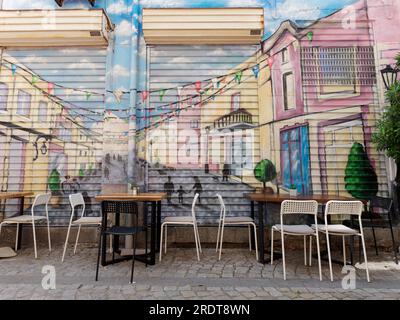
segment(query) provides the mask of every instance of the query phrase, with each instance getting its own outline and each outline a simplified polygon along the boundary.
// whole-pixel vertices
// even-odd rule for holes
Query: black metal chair
[[[103,255],[105,261],[107,236],[114,236],[114,249],[112,253],[112,259],[111,264],[115,262],[115,251],[118,251],[119,236],[126,236],[130,235],[133,236],[133,244],[132,263],[130,283],[133,283],[134,266],[136,254],[137,234],[141,232],[145,232],[145,244],[146,246],[145,251],[147,254],[147,230],[146,221],[143,225],[139,225],[138,212],[138,208],[136,203],[127,201],[102,201],[102,224],[100,236],[96,273],[96,281],[98,281],[98,277],[100,260],[100,256]],[[132,226],[119,226],[120,218],[120,214],[131,215],[133,216],[133,222]],[[107,215],[115,212],[115,225],[107,228]],[[146,260],[146,267],[147,265],[147,258]]]
[[[394,210],[393,200],[389,198],[374,196],[369,201],[369,207],[366,206],[366,209],[363,214],[362,218],[362,222],[363,228],[371,228],[373,236],[376,255],[379,255],[376,237],[375,229],[381,228],[390,229],[394,257],[397,265],[398,263],[398,258],[397,254],[398,248],[394,235],[393,228],[393,222]],[[359,227],[357,221],[347,222],[357,228]]]

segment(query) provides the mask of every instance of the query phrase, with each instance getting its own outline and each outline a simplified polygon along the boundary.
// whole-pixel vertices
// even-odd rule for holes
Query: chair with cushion
[[[165,233],[164,248],[165,254],[167,251],[167,230],[168,226],[176,226],[180,225],[193,226],[194,231],[194,235],[198,261],[200,261],[200,254],[202,251],[200,242],[198,229],[195,211],[195,206],[197,201],[199,197],[199,193],[196,193],[193,200],[191,214],[190,216],[184,216],[166,217],[163,222],[161,226],[160,245],[160,251],[159,260],[161,261],[162,257],[162,253],[163,243],[164,231]]]
[[[343,244],[343,255],[344,265],[346,265],[345,237],[352,236],[360,236],[364,254],[365,267],[366,269],[367,281],[370,282],[367,258],[361,215],[363,210],[363,203],[360,201],[330,201],[326,204],[324,217],[325,223],[324,225],[312,225],[313,229],[326,234],[327,247],[331,281],[333,281],[332,261],[330,247],[330,235],[341,236]],[[359,230],[354,229],[342,224],[332,224],[328,222],[333,215],[341,216],[348,215],[358,217],[358,222]]]
[[[37,254],[36,231],[36,223],[39,222],[46,221],[47,225],[48,241],[49,250],[51,253],[51,245],[50,232],[48,212],[48,204],[51,197],[50,193],[45,194],[41,194],[36,196],[31,207],[31,215],[20,215],[4,219],[0,226],[0,234],[1,232],[1,226],[6,225],[15,224],[17,228],[16,229],[16,236],[15,251],[18,247],[18,236],[19,224],[31,224],[32,226],[35,259],[37,259]],[[45,215],[41,216],[37,215],[37,208],[43,206],[45,210]]]
[[[318,230],[315,230],[306,224],[298,225],[290,225],[284,224],[284,217],[291,215],[309,215],[314,216],[314,223],[317,224],[318,204],[315,200],[304,201],[286,200],[281,203],[280,219],[280,223],[273,226],[271,230],[271,264],[273,264],[273,254],[274,232],[277,232],[281,234],[282,257],[284,278],[286,281],[286,271],[285,248],[285,235],[300,236],[304,237],[304,264],[307,265],[307,237],[311,238],[310,239],[309,265],[311,266],[312,250],[312,237],[316,237],[320,281],[322,281],[320,250],[320,246]]]
[[[251,228],[254,228],[255,242],[255,247],[256,261],[258,258],[258,250],[256,226],[253,219],[250,217],[242,216],[244,217],[226,217],[226,208],[222,196],[219,194],[216,195],[220,203],[220,213],[218,229],[216,248],[217,252],[219,248],[219,260],[221,260],[222,248],[224,232],[225,225],[234,226],[247,226],[249,235],[249,250],[252,251],[251,242]]]

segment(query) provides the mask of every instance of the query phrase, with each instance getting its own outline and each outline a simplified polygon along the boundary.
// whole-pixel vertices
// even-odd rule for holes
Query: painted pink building
[[[388,9],[381,1],[363,0],[342,9],[303,28],[290,21],[283,22],[277,31],[263,43],[263,52],[268,58],[271,71],[273,106],[273,130],[279,130],[279,158],[283,185],[288,187],[294,184],[301,193],[318,192],[345,195],[344,170],[350,148],[356,141],[363,144],[380,179],[380,191],[387,190],[384,169],[375,163],[380,156],[371,147],[371,130],[382,103],[379,97],[380,68],[382,64],[379,60],[379,56],[394,56],[400,49],[400,44],[391,42],[390,39],[400,39],[398,18],[387,19]],[[400,3],[393,1],[392,11],[398,16]],[[396,29],[391,37],[384,27],[396,20],[390,27]],[[315,190],[317,184],[321,190]]]

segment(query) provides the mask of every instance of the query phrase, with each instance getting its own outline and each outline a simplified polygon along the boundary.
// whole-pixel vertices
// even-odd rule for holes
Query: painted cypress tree
[[[257,180],[263,183],[263,187],[265,188],[266,186],[266,182],[272,181],[272,180],[276,178],[277,174],[276,169],[274,165],[270,160],[266,159],[264,159],[257,164],[254,170],[254,175]]]
[[[48,179],[48,182],[49,188],[53,194],[55,194],[59,192],[61,188],[61,181],[59,172],[55,169],[53,169]]]
[[[373,196],[375,196],[378,191],[378,185],[377,176],[371,164],[367,154],[362,144],[358,143],[354,143],[350,151],[346,168],[345,173],[345,189],[354,197],[358,199],[369,199]]]

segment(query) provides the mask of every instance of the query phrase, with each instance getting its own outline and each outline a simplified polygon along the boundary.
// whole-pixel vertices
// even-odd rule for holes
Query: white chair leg
[[[163,236],[163,232],[165,224],[162,224],[161,227],[160,242],[160,250],[159,259],[160,263],[162,259],[162,252],[163,246],[162,248]]]
[[[252,251],[251,240],[251,227],[249,223],[248,228],[249,242],[249,250]]]
[[[313,236],[310,236],[309,239],[309,265],[311,268],[312,264],[312,248]]]
[[[274,256],[274,230],[275,229],[271,228],[271,265],[273,264]]]
[[[220,243],[219,254],[219,260],[221,260],[222,249],[223,241],[224,228],[224,224],[222,224],[221,233]]]
[[[318,261],[319,273],[320,281],[322,281],[322,270],[321,265],[320,248],[319,235],[320,234],[316,233],[317,250]]]
[[[257,225],[253,224],[255,239],[255,245],[256,257],[256,261],[258,261],[258,248],[257,237],[257,233],[256,226]]]
[[[77,247],[80,234],[81,229],[81,225],[79,225],[78,229],[75,243],[73,255],[74,254],[75,256],[76,252]]]
[[[218,252],[219,244],[220,236],[221,220],[221,218],[219,221],[217,235],[216,250],[216,252]]]
[[[37,259],[37,251],[36,238],[35,225],[33,221],[32,225],[33,233],[34,247],[35,259]]]
[[[281,235],[282,249],[282,256],[283,268],[284,280],[286,280],[286,271],[285,256],[284,239],[284,233],[285,232],[281,231]]]
[[[307,239],[306,241],[307,237],[307,236],[302,237],[305,239],[303,239],[304,245],[304,265],[307,266]]]
[[[329,235],[327,231],[326,233],[327,248],[328,254],[328,260],[329,264],[330,278],[333,283],[333,275],[332,266],[331,255],[330,246]]]
[[[346,265],[346,251],[345,240],[345,236],[342,236],[343,248],[343,261],[345,267]]]
[[[369,272],[368,265],[366,249],[364,235],[363,236],[363,232],[361,229],[361,237],[363,249],[365,265],[367,278],[367,281],[370,282]]]
[[[65,255],[68,243],[70,233],[71,225],[70,223],[67,231],[67,233],[66,240],[64,246],[62,258],[62,262],[64,262]]]
[[[17,222],[16,227],[16,234],[15,247],[15,251],[19,250],[18,249],[18,245],[19,231],[19,225]]]
[[[200,261],[199,245],[198,240],[198,236],[196,226],[194,223],[193,227],[195,239],[195,242],[197,254],[198,261]]]
[[[197,222],[196,222],[195,226],[197,235],[197,239],[200,253],[202,253],[202,249],[199,235],[198,227]]]
[[[164,252],[166,255],[167,251],[167,231],[168,229],[166,224],[165,227],[165,232],[164,247]]]
[[[50,229],[49,220],[47,217],[47,227],[48,239],[49,251],[50,253],[52,249],[51,246],[51,242]]]

